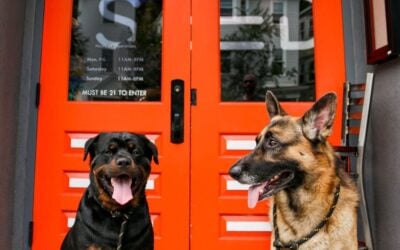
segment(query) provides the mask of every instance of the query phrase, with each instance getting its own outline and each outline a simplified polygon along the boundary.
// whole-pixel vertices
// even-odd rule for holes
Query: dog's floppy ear
[[[279,103],[279,102],[275,96],[271,91],[267,91],[266,96],[266,105],[269,116],[271,118],[278,115],[283,116],[288,114],[283,110],[283,109]]]
[[[156,145],[150,141],[147,137],[141,134],[136,134],[141,138],[142,138],[145,143],[146,148],[145,149],[145,155],[151,162],[152,158],[157,165],[159,163],[158,158],[158,151]]]
[[[147,142],[147,146],[150,150],[151,154],[149,154],[149,159],[151,160],[152,156],[154,161],[157,165],[159,163],[158,158],[158,151],[156,145],[149,140]]]
[[[306,137],[312,141],[323,141],[331,134],[332,130],[333,121],[335,116],[336,108],[336,94],[332,93],[328,93],[317,101],[310,110],[305,113],[302,119],[303,124],[302,128],[304,133]]]
[[[98,136],[88,139],[85,143],[84,150],[84,155],[83,160],[85,161],[87,157],[88,154],[90,154],[90,159],[92,160],[94,158],[95,152],[95,147],[98,137]]]

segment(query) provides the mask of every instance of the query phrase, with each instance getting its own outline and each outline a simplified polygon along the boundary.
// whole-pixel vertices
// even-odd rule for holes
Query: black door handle
[[[184,81],[180,79],[175,79],[171,81],[171,135],[170,139],[172,143],[177,144],[184,142]]]

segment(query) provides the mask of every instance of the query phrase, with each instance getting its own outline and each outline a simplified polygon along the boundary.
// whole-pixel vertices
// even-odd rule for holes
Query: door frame
[[[13,249],[29,249],[29,242],[24,239],[29,239],[33,205],[32,199],[33,195],[34,167],[34,163],[36,148],[36,127],[37,111],[36,104],[37,88],[36,83],[39,83],[40,58],[42,38],[41,38],[43,22],[43,10],[44,0],[27,1],[25,19],[34,21],[28,23],[31,25],[25,27],[23,50],[23,64],[27,70],[22,70],[20,85],[20,96],[23,97],[19,103],[22,106],[19,108],[18,117],[19,123],[17,139],[17,145],[15,171],[21,175],[22,180],[18,179],[15,183],[15,192],[13,204],[15,208],[22,207],[25,209],[14,209],[13,224],[13,236],[12,241]],[[28,116],[28,122],[24,122]]]
[[[14,182],[14,192],[10,203],[13,209],[12,218],[12,224],[9,228],[12,232],[11,245],[11,249],[16,250],[29,250],[31,246],[32,226],[33,194],[36,146],[37,136],[36,138],[38,102],[40,93],[40,71],[42,35],[43,27],[44,0],[34,0],[30,1],[25,1],[25,8],[21,10],[25,20],[22,33],[23,35],[21,72],[19,82],[19,105],[17,115],[18,125],[16,139],[15,163],[14,168],[15,175]]]

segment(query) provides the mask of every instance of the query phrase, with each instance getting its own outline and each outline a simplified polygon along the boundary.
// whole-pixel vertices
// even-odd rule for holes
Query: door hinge
[[[33,239],[33,221],[31,221],[29,222],[28,235],[28,243],[29,247],[32,247]]]
[[[39,107],[40,101],[40,89],[41,91],[40,86],[41,88],[40,83],[41,82],[37,82],[36,85],[36,96],[35,103],[37,108]]]
[[[197,89],[192,88],[190,91],[190,102],[191,106],[196,106],[197,104]]]

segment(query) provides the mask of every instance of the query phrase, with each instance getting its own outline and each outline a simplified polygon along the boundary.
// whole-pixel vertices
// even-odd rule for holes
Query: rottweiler
[[[153,250],[153,230],[145,193],[145,188],[150,172],[152,158],[158,165],[158,151],[155,145],[142,134],[123,132],[112,132],[108,133],[101,133],[87,141],[84,148],[84,161],[90,154],[90,183],[81,200],[76,215],[75,223],[67,234],[61,246],[61,250],[115,250],[133,250]]]

